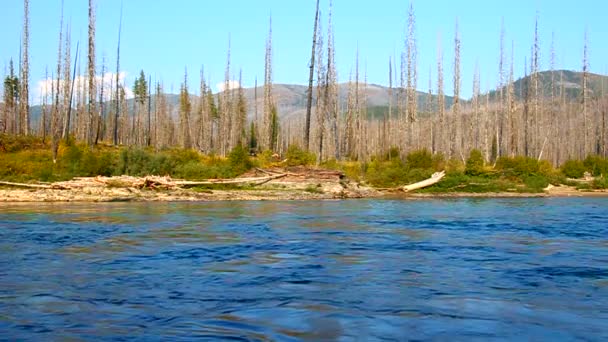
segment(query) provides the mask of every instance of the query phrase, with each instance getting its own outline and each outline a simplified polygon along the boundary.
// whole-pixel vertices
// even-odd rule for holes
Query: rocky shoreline
[[[318,169],[296,168],[292,169],[255,170],[238,178],[223,180],[210,180],[197,182],[150,176],[141,178],[125,176],[115,177],[83,177],[64,182],[0,185],[0,203],[81,202],[141,202],[216,201],[279,200],[321,200],[371,198],[417,199],[442,198],[523,198],[546,197],[608,197],[608,190],[582,191],[570,186],[550,186],[541,193],[502,192],[498,193],[463,193],[459,192],[443,193],[406,193],[401,189],[377,189],[349,180],[340,172]]]
[[[128,187],[122,188],[92,187],[85,187],[74,189],[28,189],[0,188],[0,203],[81,202],[137,202],[222,201],[275,200],[321,200],[371,198],[408,199],[459,198],[517,198],[560,197],[608,197],[608,191],[580,191],[573,188],[561,187],[557,190],[549,190],[542,193],[512,193],[508,192],[496,193],[405,193],[381,191],[352,182],[337,183],[333,182],[308,183],[280,182],[276,181],[259,188],[247,189],[198,190],[186,189],[141,189]]]
[[[92,177],[78,178],[70,181],[47,184],[17,184],[0,186],[0,202],[107,202],[208,201],[269,200],[316,200],[381,197],[383,193],[372,188],[347,180],[342,173],[323,170],[299,169],[297,170],[258,170],[235,179],[225,180],[212,180],[200,182],[173,180],[167,177],[149,177],[139,178],[123,176],[119,177]]]

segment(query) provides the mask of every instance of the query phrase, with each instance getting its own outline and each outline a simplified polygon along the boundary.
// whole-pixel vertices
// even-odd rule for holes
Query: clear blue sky
[[[127,85],[131,86],[135,75],[142,69],[154,78],[163,80],[167,91],[177,92],[186,66],[192,88],[196,92],[200,67],[204,65],[213,85],[223,81],[229,35],[232,40],[232,64],[235,78],[242,67],[244,86],[252,86],[255,78],[263,80],[264,48],[270,13],[273,19],[274,79],[276,83],[307,84],[307,78],[315,0],[244,0],[220,1],[176,0],[170,1],[124,0],[121,69],[127,72]],[[588,29],[591,71],[606,74],[608,67],[607,25],[608,1],[525,0],[495,1],[484,0],[434,1],[414,1],[417,23],[419,90],[427,91],[429,68],[432,68],[433,89],[435,90],[437,42],[440,33],[444,54],[446,92],[451,93],[454,25],[458,17],[462,42],[463,96],[470,96],[475,63],[479,61],[482,89],[496,86],[500,24],[503,17],[506,29],[506,45],[509,50],[513,39],[515,45],[516,77],[523,75],[524,58],[529,55],[533,37],[535,14],[539,12],[543,70],[548,68],[551,33],[555,31],[558,68],[579,70],[581,66],[584,31]],[[334,25],[339,82],[347,81],[359,46],[362,71],[366,67],[369,83],[388,84],[388,58],[392,55],[399,55],[403,49],[409,0],[334,0]],[[46,65],[52,70],[56,60],[61,0],[30,0],[31,16],[31,83],[43,79]],[[111,70],[115,70],[116,44],[121,0],[97,0],[97,45],[98,67],[104,54]],[[3,0],[0,13],[0,61],[3,71],[11,57],[18,60],[23,11],[21,0]],[[78,39],[81,43],[82,54],[86,54],[87,20],[87,0],[65,0],[65,21],[71,23],[74,49]],[[324,28],[329,0],[322,0]]]

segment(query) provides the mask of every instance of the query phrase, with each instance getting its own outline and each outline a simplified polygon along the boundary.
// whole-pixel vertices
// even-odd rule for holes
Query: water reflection
[[[113,339],[136,336],[142,339],[236,339],[266,341],[327,340],[481,339],[600,340],[608,338],[606,302],[608,295],[608,199],[457,199],[414,201],[239,202],[184,203],[0,205],[0,340]]]

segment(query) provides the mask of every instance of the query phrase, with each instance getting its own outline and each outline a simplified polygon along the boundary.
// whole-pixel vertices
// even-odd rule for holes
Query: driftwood
[[[170,189],[185,188],[204,185],[231,184],[246,184],[255,186],[264,184],[275,179],[286,177],[289,173],[280,173],[272,171],[268,171],[259,169],[268,175],[263,177],[248,177],[228,179],[211,179],[200,181],[189,181],[156,176],[137,177],[127,176],[104,177],[100,176],[94,177],[76,177],[69,181],[59,182],[48,184],[19,183],[0,181],[0,185],[37,189],[58,190],[63,190],[90,187],[105,187],[126,188],[149,189]]]
[[[408,185],[407,185],[403,187],[403,191],[408,192],[428,187],[437,183],[442,180],[445,176],[445,171],[440,171],[442,172],[437,172],[432,175],[431,178],[415,183]]]
[[[17,187],[29,188],[40,189],[51,189],[62,190],[69,189],[65,187],[58,184],[52,184],[48,185],[44,184],[38,184],[18,183],[12,182],[0,181],[0,185],[3,185]]]
[[[263,177],[249,177],[245,178],[223,179],[213,179],[202,181],[175,181],[174,184],[179,187],[186,187],[204,185],[229,184],[245,184],[260,185],[275,179],[281,178],[287,176],[287,174],[276,174]]]

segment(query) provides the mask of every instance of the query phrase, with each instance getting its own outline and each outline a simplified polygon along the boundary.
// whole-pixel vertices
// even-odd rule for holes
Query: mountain
[[[540,83],[542,87],[544,97],[549,98],[551,95],[551,86],[553,78],[555,93],[558,97],[562,88],[563,88],[567,100],[575,100],[581,97],[583,73],[581,72],[566,70],[558,70],[556,71],[543,71],[538,73]],[[608,76],[590,73],[589,76],[589,88],[591,97],[600,97],[608,94]],[[514,86],[515,94],[518,100],[523,100],[525,94],[526,84],[531,87],[533,77],[530,75],[519,79],[514,82]],[[496,96],[499,91],[490,91],[491,98]]]
[[[306,111],[307,95],[307,87],[302,85],[280,84],[275,84],[273,87],[273,93],[277,103],[278,114],[283,118],[291,118],[295,116],[304,116]],[[365,91],[368,108],[368,114],[373,117],[378,118],[382,117],[388,111],[389,101],[389,88],[380,85],[372,84],[368,84]],[[348,83],[340,83],[338,87],[339,107],[341,112],[346,112],[348,97]],[[253,117],[255,110],[255,88],[245,88],[244,92],[248,105],[249,116]],[[423,111],[427,102],[428,94],[423,92],[417,92],[418,108]],[[258,98],[257,103],[259,116],[263,108],[263,87],[258,87],[257,92]],[[393,88],[392,101],[393,109],[393,113],[396,113],[397,103],[397,94],[399,89]],[[446,109],[453,104],[453,98],[449,96],[445,96]],[[431,95],[434,105],[436,102],[437,95]]]
[[[273,84],[273,95],[277,103],[277,109],[280,116],[283,119],[293,118],[299,116],[304,117],[306,112],[307,96],[307,86],[290,84]],[[374,118],[381,118],[386,113],[388,113],[389,101],[389,88],[380,85],[368,84],[365,90],[368,107],[368,114]],[[248,107],[248,117],[252,119],[255,115],[255,108],[256,88],[244,88],[244,95],[246,99]],[[348,83],[343,83],[338,85],[339,104],[341,112],[346,112],[348,97]],[[174,118],[178,118],[179,100],[179,95],[173,94],[166,94],[166,99],[172,115]],[[31,117],[32,125],[37,125],[41,116],[42,110],[42,105],[31,106]],[[418,106],[421,112],[424,111],[429,94],[422,92],[417,92],[417,96]],[[258,115],[263,115],[263,87],[257,87],[257,101]],[[393,99],[392,103],[393,107],[393,113],[396,113],[398,88],[393,88]],[[449,96],[445,96],[446,109],[453,104],[453,97]],[[129,99],[127,104],[130,111],[133,107],[133,99]],[[107,102],[105,107],[107,111],[113,108],[110,102]],[[436,95],[432,95],[433,106],[437,100]],[[192,101],[195,102],[199,96],[192,96]]]
[[[307,99],[307,86],[290,84],[273,84],[273,92],[277,105],[278,112],[281,118],[286,119],[305,116]],[[539,78],[543,88],[544,97],[549,97],[551,93],[551,80],[553,75],[556,92],[558,95],[562,85],[568,100],[574,100],[580,97],[582,78],[582,72],[563,70],[556,71],[544,71],[539,73]],[[373,118],[381,118],[388,112],[389,98],[389,88],[381,85],[368,84],[365,91],[368,108],[368,114]],[[608,76],[593,74],[589,74],[589,86],[591,97],[599,97],[608,94]],[[255,98],[256,88],[244,88],[244,94],[247,101],[249,118],[253,118],[255,114]],[[341,83],[338,90],[339,94],[339,104],[342,114],[346,111],[349,83]],[[522,100],[526,83],[531,85],[532,77],[526,76],[515,81],[514,86],[518,100]],[[179,100],[179,95],[173,94],[166,94],[167,102],[174,118],[178,118]],[[420,115],[424,117],[429,94],[418,91],[417,98]],[[263,87],[257,87],[257,100],[258,116],[263,114]],[[41,114],[41,106],[33,106],[31,110],[32,125],[37,124]],[[393,88],[393,113],[396,113],[398,88]],[[454,98],[450,96],[445,96],[446,109],[451,107]],[[498,91],[494,90],[490,92],[491,99],[497,97]],[[437,96],[433,94],[431,100],[434,108],[437,101]],[[133,108],[133,99],[129,99],[128,104],[129,109]],[[192,96],[194,103],[198,97]],[[110,109],[109,104],[105,108]]]

